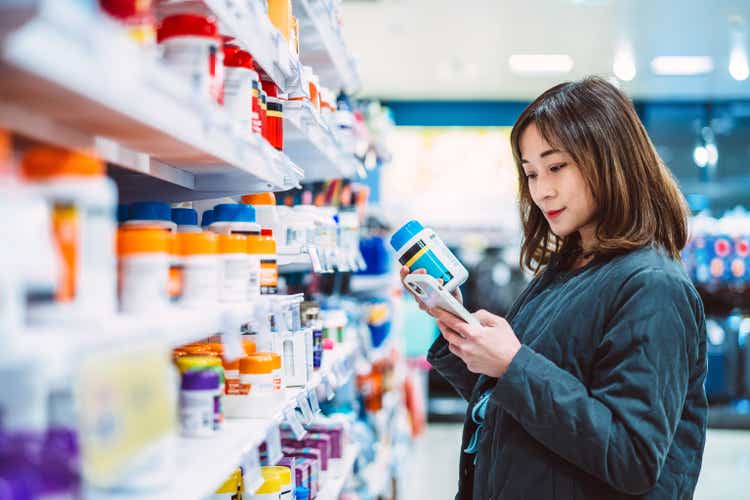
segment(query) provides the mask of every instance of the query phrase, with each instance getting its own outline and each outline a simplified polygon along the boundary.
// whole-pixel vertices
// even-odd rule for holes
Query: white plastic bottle
[[[393,234],[390,241],[391,245],[396,252],[399,262],[411,270],[425,269],[427,273],[437,279],[442,279],[444,288],[449,291],[453,291],[468,279],[468,272],[437,235],[430,229],[425,227],[415,219],[406,223]]]
[[[171,220],[175,223],[177,227],[176,229],[178,233],[199,233],[203,231],[198,224],[198,219],[197,212],[191,208],[171,208]]]
[[[36,147],[27,151],[23,158],[22,171],[32,190],[46,200],[50,207],[54,237],[59,251],[61,271],[56,297],[57,303],[69,303],[84,313],[100,314],[104,315],[113,313],[116,308],[116,265],[115,248],[117,193],[114,183],[106,175],[104,164],[94,157],[54,147]]]
[[[220,234],[243,235],[250,241],[261,236],[261,228],[256,222],[254,207],[247,204],[219,204],[213,208],[212,220],[208,230]],[[246,277],[247,297],[254,297],[261,294],[261,258],[246,248],[246,254],[248,269]]]
[[[168,289],[170,257],[169,252],[169,244],[170,234],[164,230],[154,229],[125,228],[118,231],[117,244],[119,258],[120,294],[121,311],[128,313],[149,312],[156,312],[165,308],[169,305],[169,296]]]

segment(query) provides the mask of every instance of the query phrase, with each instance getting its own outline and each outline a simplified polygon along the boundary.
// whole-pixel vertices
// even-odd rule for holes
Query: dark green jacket
[[[656,248],[645,248],[607,260],[601,259],[573,272],[558,271],[554,262],[526,288],[506,317],[523,345],[500,380],[472,374],[450,351],[441,335],[432,347],[428,359],[469,403],[469,411],[483,391],[491,390],[477,457],[461,452],[459,489],[456,499],[597,499],[639,498],[658,499],[692,499],[701,466],[706,431],[707,407],[704,385],[707,366],[705,321],[701,300],[680,265]],[[476,425],[467,417],[461,450],[465,449]]]

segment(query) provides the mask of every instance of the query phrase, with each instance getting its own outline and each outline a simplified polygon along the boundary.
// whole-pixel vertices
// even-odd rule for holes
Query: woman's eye
[[[537,175],[536,173],[528,173],[527,175],[526,173],[526,178],[530,180],[534,179],[538,176]]]
[[[550,167],[550,170],[553,172],[557,172],[566,166],[568,165],[565,163],[561,164]]]

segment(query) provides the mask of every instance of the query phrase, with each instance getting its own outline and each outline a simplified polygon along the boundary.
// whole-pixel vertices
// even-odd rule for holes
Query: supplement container
[[[216,205],[213,210],[213,217],[212,222],[209,226],[210,231],[219,234],[228,234],[261,235],[261,227],[256,222],[255,208],[250,205],[244,204],[229,203],[225,204]]]
[[[125,27],[129,37],[141,46],[148,47],[152,47],[155,43],[155,20],[152,3],[151,1],[131,0],[99,0],[99,4],[102,10],[119,22]]]
[[[241,469],[236,469],[225,482],[222,486],[217,489],[214,494],[207,498],[211,500],[234,500],[241,497],[238,494],[240,490],[242,482],[242,473]]]
[[[309,500],[310,490],[307,488],[303,486],[298,486],[295,488],[294,495],[294,500]]]
[[[281,492],[281,482],[276,477],[272,477],[268,478],[264,478],[264,483],[254,494],[246,495],[242,498],[247,498],[250,500],[279,500]]]
[[[322,340],[323,342],[323,322],[320,318],[320,308],[309,302],[302,305],[302,322],[305,327],[312,332],[312,361],[313,369],[319,369],[322,363],[323,349]]]
[[[204,230],[208,230],[210,224],[214,221],[213,216],[213,210],[211,209],[203,212],[201,219],[201,228]]]
[[[221,50],[222,40],[218,33],[217,24],[213,18],[194,14],[180,14],[165,17],[157,30],[157,40],[162,50],[162,59],[165,65],[185,78],[192,86],[197,95],[221,103],[223,82],[223,54]]]
[[[240,389],[241,395],[266,395],[270,394],[275,390],[274,383],[274,363],[272,358],[269,353],[255,353],[240,359],[239,363],[240,379]]]
[[[158,311],[167,307],[169,303],[168,285],[169,275],[169,232],[157,229],[122,229],[118,231],[117,244],[119,259],[119,279],[120,307],[123,312],[129,313],[149,311]]]
[[[239,234],[218,234],[219,267],[219,301],[224,302],[241,302],[249,300],[248,287],[248,279],[251,267],[250,260],[247,250],[247,236]]]
[[[276,199],[275,194],[271,192],[265,192],[267,193],[250,194],[242,197],[242,202],[249,205],[254,206],[256,223],[260,225],[261,229],[265,228],[273,230],[273,234],[278,238],[280,234],[279,230],[280,222],[277,212]],[[276,241],[281,245],[283,242]]]
[[[261,473],[264,479],[273,478],[277,479],[281,482],[280,500],[294,500],[293,493],[294,484],[292,480],[292,475],[290,467],[276,466],[266,466],[261,468]]]
[[[278,283],[278,267],[276,249],[276,243],[273,237],[273,231],[270,229],[263,229],[261,238],[253,237],[249,238],[248,248],[250,253],[258,257],[260,261],[260,291],[261,295],[273,295],[277,293]]]
[[[241,388],[240,367],[240,359],[231,360],[231,361],[224,359],[222,362],[225,373],[225,394],[230,395],[241,395],[242,393]]]
[[[157,202],[139,202],[130,204],[127,219],[121,226],[128,228],[159,228],[175,232],[178,226],[172,221],[171,214],[171,208],[167,203]]]
[[[251,55],[235,45],[224,45],[224,107],[240,129],[243,137],[249,137],[252,132],[252,122],[253,90],[252,86],[253,70],[253,61]]]
[[[281,32],[288,44],[290,38],[292,8],[291,0],[268,0],[268,12],[271,23]]]
[[[219,297],[219,261],[217,253],[218,247],[217,236],[209,232],[204,233],[178,233],[177,238],[180,258],[182,265],[182,292],[179,302],[185,305],[192,305],[216,303]]]
[[[282,99],[275,97],[267,97],[267,119],[268,133],[267,133],[269,144],[279,151],[283,151],[284,140],[283,137],[283,103]]]
[[[23,176],[31,185],[50,205],[53,235],[60,257],[60,275],[55,297],[56,301],[69,303],[96,314],[109,314],[115,311],[117,287],[115,245],[117,193],[115,185],[106,175],[104,164],[94,157],[54,147],[35,147],[25,153],[22,164]]]
[[[216,391],[220,389],[220,381],[217,372],[206,370],[194,370],[185,372],[182,376],[180,395],[180,408],[179,413],[181,434],[186,437],[211,437],[215,434],[214,421],[214,399]]]
[[[252,108],[251,119],[252,133],[261,136],[263,132],[262,127],[261,104],[261,83],[258,68],[254,63],[253,68],[254,73],[252,76]]]
[[[224,414],[222,400],[223,388],[225,384],[225,375],[221,360],[218,356],[208,355],[191,355],[179,357],[176,361],[180,373],[185,374],[192,371],[210,371],[216,373],[219,378],[219,384],[213,394],[214,414],[214,429],[219,430],[223,426]]]
[[[203,231],[198,224],[197,212],[191,208],[173,208],[171,211],[171,220],[175,223],[177,227],[176,229],[178,233],[199,233]]]
[[[466,269],[433,231],[415,220],[410,220],[392,235],[390,242],[397,255],[399,262],[413,271],[420,269],[425,269],[427,273],[437,279],[443,279],[443,286],[447,291],[451,292],[466,281],[469,273]]]

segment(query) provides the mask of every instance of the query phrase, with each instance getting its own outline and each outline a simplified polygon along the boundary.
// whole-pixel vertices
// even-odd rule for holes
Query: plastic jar
[[[179,357],[176,361],[179,370],[183,375],[192,371],[210,371],[216,373],[218,377],[219,383],[213,394],[213,421],[214,429],[218,430],[222,428],[224,420],[224,414],[222,400],[223,388],[225,384],[225,375],[223,365],[220,357],[213,355],[207,354],[205,355],[191,355]]]
[[[116,231],[115,214],[117,203],[117,193],[115,185],[106,175],[104,164],[99,160],[91,156],[54,147],[35,147],[25,153],[22,164],[22,171],[25,178],[33,187],[51,206],[53,235],[60,255],[60,277],[56,292],[56,300],[60,302],[70,302],[98,313],[107,314],[116,311],[117,281],[115,247],[114,243]]]
[[[264,479],[272,478],[279,479],[281,487],[280,496],[280,500],[294,500],[293,491],[294,485],[292,479],[291,469],[289,467],[279,466],[265,466],[261,468],[261,474]]]
[[[295,488],[294,495],[294,500],[309,500],[310,494],[310,490],[307,488],[303,486],[298,486]]]
[[[132,228],[159,228],[174,232],[177,230],[177,225],[172,221],[171,214],[171,208],[167,203],[157,202],[137,202],[129,205],[127,220],[122,223],[123,227]]]
[[[398,262],[412,270],[425,269],[427,273],[437,279],[442,279],[444,288],[449,292],[454,290],[468,279],[468,272],[437,235],[430,229],[425,227],[415,219],[406,223],[393,234],[390,240],[391,245],[397,254]]]
[[[193,87],[197,94],[221,103],[223,80],[223,55],[221,49],[222,40],[218,32],[217,24],[213,18],[194,14],[180,14],[165,17],[157,30],[157,40],[162,49],[162,58],[166,66],[184,77]]]
[[[217,255],[218,245],[216,234],[208,232],[204,233],[178,233],[177,238],[180,258],[182,265],[182,291],[179,303],[187,305],[215,303],[219,296],[219,263]]]
[[[214,424],[214,399],[216,391],[220,389],[220,380],[217,372],[206,370],[194,370],[185,372],[182,376],[180,395],[180,408],[179,413],[181,434],[186,437],[212,437],[216,431]]]
[[[230,395],[241,395],[242,391],[240,386],[241,382],[240,375],[240,358],[233,360],[228,360],[224,359],[222,362],[225,373],[225,394]]]
[[[241,358],[239,363],[240,381],[239,395],[271,395],[274,391],[274,360],[270,353],[254,353]]]
[[[276,294],[278,289],[278,257],[276,251],[276,243],[273,237],[273,231],[270,229],[262,229],[260,240],[254,240],[254,251],[260,254],[260,262],[261,270],[260,274],[261,294]]]
[[[270,143],[269,135],[269,131],[267,121],[267,94],[262,88],[260,91],[260,110],[261,132],[261,136],[265,139]]]
[[[253,96],[252,80],[254,71],[252,56],[235,45],[224,45],[224,106],[232,118],[238,125],[244,138],[252,133],[252,118]]]
[[[280,392],[285,386],[283,382],[283,367],[281,354],[277,353],[268,353],[271,357],[271,361],[273,370],[272,374],[273,380],[273,387],[274,391]]]
[[[218,234],[219,269],[219,301],[224,302],[240,302],[249,300],[248,287],[248,277],[250,273],[250,258],[247,252],[247,236],[240,234]]]
[[[209,500],[233,500],[242,497],[237,495],[239,494],[242,482],[242,473],[241,469],[236,469],[222,485],[216,490],[214,494],[208,497]]]
[[[146,46],[152,46],[155,42],[155,26],[156,22],[151,1],[133,0],[99,0],[99,4],[106,13],[124,25],[128,33],[129,37],[141,45]]]
[[[277,228],[280,222],[277,212],[276,197],[273,192],[267,192],[263,193],[259,193],[246,195],[242,197],[242,202],[254,206],[256,221],[261,228],[269,228],[274,230],[274,234],[278,236]]]
[[[176,225],[176,229],[178,233],[199,233],[203,231],[198,224],[197,212],[191,208],[173,208],[171,211],[171,219]]]
[[[276,478],[264,478],[264,484],[254,492],[256,493],[244,496],[250,500],[279,500],[281,491],[281,482]]]
[[[283,133],[283,103],[282,99],[275,97],[267,97],[267,122],[268,130],[267,137],[270,144],[279,151],[283,151],[284,140]]]
[[[117,244],[119,259],[119,286],[121,311],[128,312],[158,311],[168,306],[169,302],[168,286],[169,274],[169,233],[158,229],[122,229],[118,231]]]
[[[288,43],[290,39],[291,21],[292,9],[291,0],[268,0],[268,11],[271,22],[282,34],[287,42]]]
[[[235,203],[229,203],[216,205],[213,210],[213,218],[208,230],[215,233],[226,234],[259,235],[261,231],[261,227],[256,222],[256,216],[254,207],[243,203],[239,204]]]
[[[210,225],[213,221],[213,211],[214,210],[210,209],[204,211],[201,218],[201,226],[203,230],[208,230]]]
[[[252,81],[252,112],[251,117],[252,133],[262,136],[263,132],[262,126],[261,103],[261,94],[262,90],[258,66],[254,63],[254,73]]]

